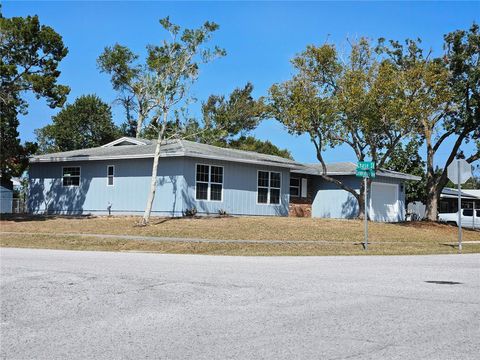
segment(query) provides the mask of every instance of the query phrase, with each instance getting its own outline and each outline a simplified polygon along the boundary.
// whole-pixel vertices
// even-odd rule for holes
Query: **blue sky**
[[[96,66],[96,59],[105,46],[118,42],[129,47],[137,53],[144,54],[146,44],[159,42],[164,35],[158,23],[159,19],[169,15],[172,21],[184,27],[197,27],[207,20],[216,21],[221,26],[211,42],[227,49],[227,56],[203,67],[199,80],[193,89],[194,96],[202,101],[212,94],[226,94],[249,81],[255,85],[255,96],[265,95],[271,84],[288,79],[293,74],[289,60],[309,44],[321,44],[328,40],[344,48],[346,38],[352,39],[364,36],[374,39],[381,37],[400,40],[420,37],[425,47],[432,48],[435,53],[441,52],[443,34],[458,29],[465,29],[480,19],[480,2],[245,2],[13,2],[3,1],[3,13],[6,17],[38,14],[42,24],[52,26],[62,37],[70,52],[60,65],[61,74],[60,82],[71,87],[68,103],[83,94],[96,94],[110,104],[116,98],[107,75],[100,74]],[[282,148],[289,148],[297,161],[316,162],[314,149],[308,138],[291,136],[274,119],[264,122],[254,133],[258,138],[267,139]],[[48,108],[44,100],[38,100],[28,97],[30,103],[29,114],[21,119],[20,132],[22,140],[35,140],[34,130],[51,122],[51,116],[59,111]],[[326,151],[327,162],[355,160],[354,154],[344,147]],[[124,120],[121,109],[113,105],[114,115],[117,124]],[[445,158],[448,148],[444,147],[440,151],[437,161]],[[198,113],[199,103],[192,106],[191,113]],[[470,144],[464,150],[472,149]]]

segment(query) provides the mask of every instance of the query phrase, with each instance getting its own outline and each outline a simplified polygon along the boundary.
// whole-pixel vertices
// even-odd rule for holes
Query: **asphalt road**
[[[1,359],[309,359],[478,359],[480,351],[480,255],[356,257],[229,257],[12,249],[0,249],[1,269]],[[425,281],[454,281],[462,284],[438,284]]]

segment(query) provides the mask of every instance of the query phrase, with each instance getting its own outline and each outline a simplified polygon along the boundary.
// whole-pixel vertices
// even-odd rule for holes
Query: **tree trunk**
[[[362,179],[360,183],[360,193],[357,198],[358,204],[358,217],[360,220],[364,220],[366,215],[370,220],[370,215],[367,210],[369,201],[370,200],[371,192],[367,191],[370,188],[372,181],[371,179],[367,179],[367,189],[365,189],[365,181],[362,177]],[[365,203],[365,191],[369,197],[367,200],[367,203]]]
[[[425,216],[427,220],[432,221],[437,221],[438,217],[438,199],[439,197],[436,185],[432,183],[427,181],[427,191]]]
[[[163,115],[163,120],[161,129],[159,132],[157,140],[153,162],[151,182],[149,196],[147,200],[146,208],[144,214],[141,224],[144,226],[148,224],[150,217],[152,209],[156,191],[157,183],[157,175],[161,146],[166,125],[167,117],[168,113],[165,111]]]
[[[427,150],[426,167],[426,209],[425,216],[427,220],[433,221],[437,221],[438,215],[438,206],[437,189],[438,177],[435,173],[434,164],[434,159],[435,151],[432,145],[432,141],[431,136],[432,133],[430,129],[427,130],[429,131],[425,130],[425,137]]]
[[[431,186],[428,186],[427,192],[426,213],[426,218],[431,221],[438,221],[438,210],[440,199],[441,193],[444,188],[448,182],[448,178],[445,170],[440,176],[436,176]]]
[[[322,148],[322,138],[320,133],[317,133],[318,139],[318,143],[316,140],[314,135],[311,135],[311,140],[315,147],[316,151],[317,158],[321,164],[322,168],[322,174],[320,174],[321,178],[329,182],[334,184],[345,191],[346,191],[353,195],[357,201],[359,205],[359,213],[357,217],[363,219],[364,214],[364,210],[363,198],[361,197],[362,187],[359,195],[356,190],[346,185],[338,179],[331,177],[327,175],[327,169],[326,164],[323,158],[321,150]],[[360,159],[363,160],[363,157]]]
[[[143,124],[144,118],[142,114],[140,114],[138,115],[136,131],[135,137],[137,138],[140,138],[142,128]]]

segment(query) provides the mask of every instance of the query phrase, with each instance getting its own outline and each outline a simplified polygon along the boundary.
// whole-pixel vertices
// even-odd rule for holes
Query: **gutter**
[[[28,158],[31,163],[44,163],[67,162],[90,161],[115,160],[121,160],[149,158],[153,158],[155,154],[140,154],[136,155],[127,155],[119,156],[121,155],[103,156],[89,156],[67,157],[44,157],[44,158],[36,156]],[[264,165],[287,168],[293,169],[303,165],[299,163],[294,163],[290,164],[271,161],[267,161],[244,159],[235,159],[218,156],[188,153],[182,152],[178,152],[174,153],[164,153],[159,156],[163,158],[174,157],[190,157],[195,158],[216,160],[230,162],[244,163],[260,165]]]

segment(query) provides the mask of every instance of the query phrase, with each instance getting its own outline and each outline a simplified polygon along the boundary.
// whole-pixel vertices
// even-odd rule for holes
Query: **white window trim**
[[[107,187],[114,187],[115,181],[115,165],[107,165],[107,184],[106,182]],[[110,167],[113,167],[113,173],[112,178],[113,180],[111,186],[109,183],[109,171],[108,171]]]
[[[62,187],[69,187],[67,188],[74,187],[80,187],[81,183],[81,175],[82,171],[81,166],[76,165],[74,166],[63,166],[61,172],[61,177]],[[78,167],[79,169],[79,176],[78,174],[79,180],[79,185],[64,185],[63,182],[64,175],[63,173],[65,168],[75,168]]]
[[[282,172],[281,171],[261,170],[257,170],[256,184],[257,184],[256,200],[256,204],[259,205],[271,205],[278,206],[282,204],[282,183],[283,181],[282,176]],[[259,173],[260,172],[266,172],[269,174],[268,181],[268,187],[258,185]],[[280,186],[279,188],[270,186],[271,173],[278,173],[280,176]],[[259,203],[258,200],[258,189],[261,188],[267,189],[267,203]],[[279,191],[279,203],[270,203],[270,189],[278,189]]]
[[[290,177],[290,181],[291,179],[295,179],[298,180],[298,186],[292,186],[289,183],[289,188],[290,196],[291,197],[299,198],[301,194],[301,178],[294,176],[295,177]],[[298,195],[292,195],[291,191],[290,190],[292,187],[294,188],[298,188]]]
[[[300,194],[301,198],[307,198],[308,196],[308,178],[301,178],[301,185]]]
[[[195,163],[195,188],[194,186],[195,199],[197,201],[202,201],[222,203],[224,198],[224,181],[225,173],[224,166],[212,164],[199,163]],[[198,181],[196,180],[197,172],[197,166],[200,166],[208,166],[208,182],[202,181]],[[211,182],[211,168],[212,166],[222,168],[222,182],[220,183],[215,182]],[[222,185],[221,196],[221,200],[211,200],[211,184]],[[200,183],[207,184],[207,199],[198,199],[196,190],[197,186],[197,182]]]

